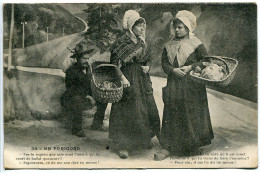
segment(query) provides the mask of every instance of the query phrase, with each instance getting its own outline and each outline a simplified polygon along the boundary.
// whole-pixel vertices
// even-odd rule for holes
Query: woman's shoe
[[[124,150],[120,150],[119,149],[118,154],[121,159],[125,159],[128,158],[128,154],[129,156],[128,151]]]
[[[154,155],[154,160],[156,161],[160,161],[165,159],[170,156],[170,152],[167,150],[164,149],[159,152],[155,154]]]

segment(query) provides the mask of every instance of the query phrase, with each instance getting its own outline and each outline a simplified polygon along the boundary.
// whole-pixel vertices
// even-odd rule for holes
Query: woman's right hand
[[[179,68],[174,68],[173,70],[174,74],[178,76],[179,77],[183,77],[187,74],[184,72]]]
[[[130,86],[130,83],[124,75],[122,75],[121,78],[124,89],[125,88]]]

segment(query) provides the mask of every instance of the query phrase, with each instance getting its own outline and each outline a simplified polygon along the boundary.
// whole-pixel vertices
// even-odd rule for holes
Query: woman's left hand
[[[144,73],[148,73],[150,68],[149,66],[141,66]]]
[[[122,75],[121,78],[123,86],[123,88],[129,87],[130,85],[130,83],[124,75]]]
[[[184,66],[179,69],[185,73],[187,73],[191,71],[192,70],[192,66],[191,65],[187,66]]]

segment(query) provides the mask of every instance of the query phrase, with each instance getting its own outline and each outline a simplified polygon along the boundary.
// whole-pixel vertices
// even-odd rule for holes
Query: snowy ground
[[[153,138],[154,148],[142,150],[138,149],[131,153],[129,158],[125,160],[121,159],[111,150],[107,132],[91,131],[89,127],[92,121],[92,117],[86,117],[84,120],[84,129],[87,136],[84,138],[79,138],[70,134],[70,132],[61,121],[42,120],[38,121],[37,120],[28,122],[22,121],[11,121],[4,124],[5,146],[5,166],[15,168],[34,167],[38,166],[25,164],[23,161],[17,160],[18,157],[24,157],[25,154],[32,153],[45,153],[49,154],[54,153],[62,153],[73,154],[73,156],[66,156],[59,157],[60,161],[83,161],[88,163],[82,164],[74,164],[73,167],[84,168],[107,167],[137,167],[141,168],[150,167],[184,167],[185,164],[178,164],[174,162],[177,160],[186,159],[188,158],[169,158],[161,162],[153,161],[153,156],[160,148],[157,138]],[[208,89],[208,97],[212,123],[215,137],[211,145],[201,148],[201,157],[206,154],[227,153],[240,153],[249,160],[245,161],[237,161],[229,165],[224,165],[224,167],[248,167],[248,165],[256,165],[257,145],[257,104],[235,97]],[[161,97],[161,89],[166,83],[166,78],[152,77],[155,98],[160,115],[162,118],[163,104]],[[43,147],[57,147],[64,146],[80,147],[79,151],[43,151]],[[214,165],[188,165],[190,167],[220,167],[224,164]],[[57,167],[66,167],[66,165],[56,165],[45,164],[40,167],[50,168]],[[192,156],[190,160],[194,160],[199,156]],[[108,120],[105,120],[105,126],[108,127]],[[76,157],[76,155],[82,153],[85,155]],[[37,147],[37,150],[33,150],[33,147]],[[68,167],[72,167],[71,163]]]

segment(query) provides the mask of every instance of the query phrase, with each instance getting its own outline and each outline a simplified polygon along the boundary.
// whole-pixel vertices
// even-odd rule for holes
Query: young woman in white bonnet
[[[133,150],[147,148],[151,148],[151,140],[156,134],[158,137],[160,130],[160,121],[158,112],[154,98],[151,80],[149,74],[150,64],[151,62],[145,38],[146,23],[144,18],[140,17],[139,13],[133,10],[129,10],[125,12],[123,20],[123,26],[126,33],[119,39],[115,42],[111,49],[111,56],[110,60],[112,64],[115,64],[119,67],[126,78],[124,81],[126,88],[124,88],[123,99],[116,103],[113,103],[109,121],[109,138],[112,139],[115,149],[119,156],[119,157],[124,159],[128,157],[130,151]]]
[[[164,107],[160,143],[163,149],[154,155],[154,160],[162,160],[171,155],[177,156],[181,156],[199,154],[198,151],[199,147],[211,144],[211,141],[214,137],[210,117],[207,98],[206,87],[189,79],[188,74],[192,69],[202,65],[202,61],[203,56],[207,55],[207,51],[202,43],[193,33],[196,26],[196,18],[194,14],[188,11],[184,10],[178,12],[175,19],[172,22],[175,32],[175,37],[167,43],[165,45],[162,56],[162,67],[165,73],[168,75],[167,80],[167,86],[163,88],[163,95]]]

